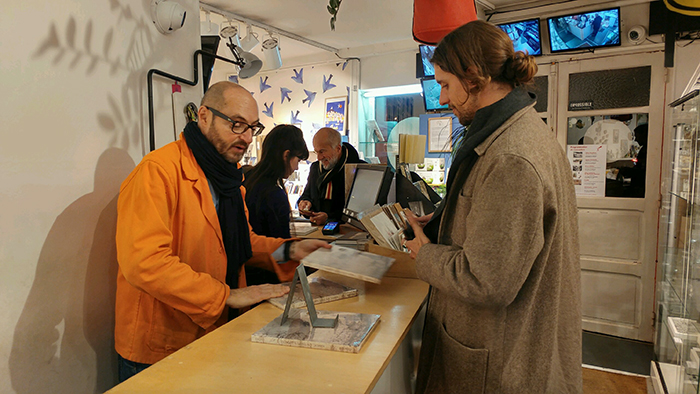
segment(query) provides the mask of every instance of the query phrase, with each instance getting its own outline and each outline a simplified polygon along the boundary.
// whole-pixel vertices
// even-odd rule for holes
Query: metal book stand
[[[304,296],[312,327],[319,328],[334,328],[338,321],[338,315],[334,318],[318,318],[305,271],[303,264],[299,264],[295,271],[294,276],[288,296],[284,312],[282,316],[280,325],[287,323],[288,317],[296,287],[298,282],[301,284],[302,290]]]

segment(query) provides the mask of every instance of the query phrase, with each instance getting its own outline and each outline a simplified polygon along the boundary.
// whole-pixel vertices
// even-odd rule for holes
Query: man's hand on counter
[[[326,242],[327,241],[312,239],[306,239],[299,241],[295,241],[290,245],[289,255],[290,259],[295,261],[299,261],[305,257],[312,252],[320,248],[330,249],[331,245]]]
[[[290,287],[280,284],[275,285],[267,284],[250,286],[244,288],[232,289],[229,296],[226,301],[227,305],[232,308],[240,308],[252,305],[268,299],[278,297],[288,293]]]

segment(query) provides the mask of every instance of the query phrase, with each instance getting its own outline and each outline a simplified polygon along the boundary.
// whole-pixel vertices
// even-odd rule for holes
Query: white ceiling
[[[203,0],[203,4],[270,26],[337,49],[340,56],[346,57],[355,56],[361,57],[377,52],[387,52],[387,48],[394,49],[418,48],[412,37],[413,0],[346,0],[341,3],[337,17],[334,32],[330,28],[330,15],[327,10],[328,0]],[[493,20],[514,19],[527,13],[530,17],[539,16],[539,10],[569,10],[576,7],[587,7],[601,4],[626,3],[634,0],[609,1],[599,0],[476,0],[481,18],[493,14]],[[295,41],[289,38],[282,37],[280,46],[284,66],[294,63],[301,63],[300,59],[321,58],[334,59],[335,55],[329,51]],[[259,48],[252,52],[262,56]],[[261,34],[265,34],[264,30],[253,28]],[[212,15],[212,21],[216,21],[217,15]]]

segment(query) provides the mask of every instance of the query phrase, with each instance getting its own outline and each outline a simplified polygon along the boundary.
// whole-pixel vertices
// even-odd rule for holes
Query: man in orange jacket
[[[122,184],[119,197],[116,241],[119,266],[117,281],[115,347],[119,357],[119,378],[123,381],[235,317],[237,309],[286,293],[289,289],[282,285],[267,285],[246,287],[243,264],[250,259],[273,266],[292,260],[297,261],[320,247],[331,247],[324,242],[316,240],[299,241],[265,237],[254,234],[248,222],[248,212],[244,202],[245,194],[239,162],[255,135],[260,134],[264,127],[259,122],[257,104],[250,93],[240,86],[229,82],[221,82],[210,87],[204,96],[198,112],[198,122],[189,122],[179,139],[147,155]]]

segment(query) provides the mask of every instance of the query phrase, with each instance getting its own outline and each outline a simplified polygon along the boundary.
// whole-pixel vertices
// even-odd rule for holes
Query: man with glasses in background
[[[207,89],[198,111],[198,122],[189,122],[179,139],[147,155],[122,184],[119,197],[116,241],[119,267],[117,279],[115,346],[119,359],[119,378],[121,382],[237,316],[239,309],[288,292],[288,288],[282,285],[246,286],[243,264],[251,258],[272,264],[301,259],[319,247],[329,247],[325,242],[316,240],[295,241],[256,235],[249,225],[239,162],[253,139],[265,129],[259,121],[257,104],[250,93],[239,85],[229,82],[220,82]]]

